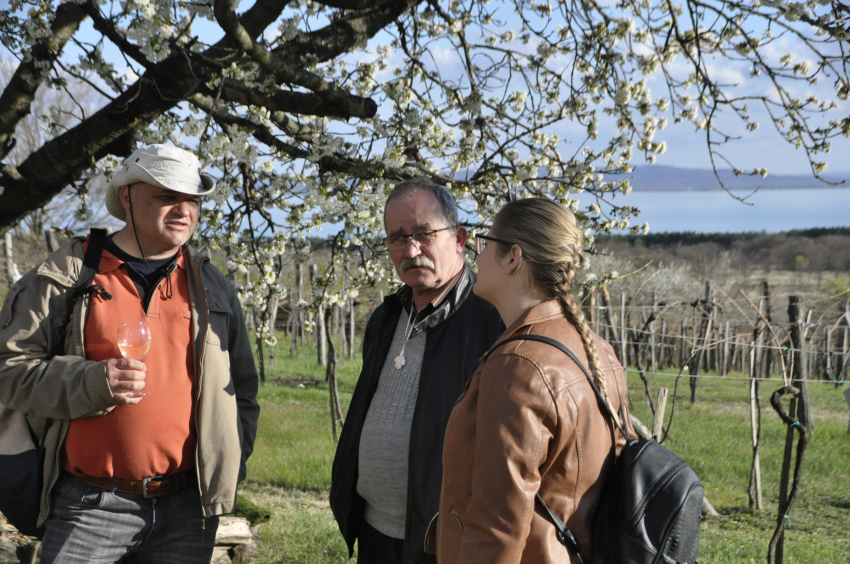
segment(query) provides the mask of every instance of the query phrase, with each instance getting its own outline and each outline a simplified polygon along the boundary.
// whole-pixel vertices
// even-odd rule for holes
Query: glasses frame
[[[474,248],[476,256],[480,255],[482,251],[480,248],[480,240],[491,241],[509,245],[509,246],[518,245],[518,243],[512,242],[497,238],[486,235],[476,234],[475,237],[475,248]]]
[[[408,244],[408,241],[413,241],[419,248],[431,246],[436,242],[436,237],[433,242],[425,243],[417,239],[418,236],[427,235],[432,235],[444,231],[460,227],[459,224],[449,226],[432,230],[426,230],[414,232],[406,235],[402,234],[398,235],[394,235],[391,237],[398,237],[403,240],[403,244],[396,248],[391,247],[389,240],[391,236],[388,236],[383,239],[385,245],[389,251],[400,251],[406,248]]]

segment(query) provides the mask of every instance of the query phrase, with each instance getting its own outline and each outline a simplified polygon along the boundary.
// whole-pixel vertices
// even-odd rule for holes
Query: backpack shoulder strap
[[[92,227],[82,266],[74,288],[66,293],[66,306],[63,322],[56,330],[54,344],[49,354],[49,358],[63,354],[65,346],[65,333],[71,319],[76,301],[82,293],[94,292],[99,294],[105,299],[112,299],[111,295],[102,288],[91,284],[97,272],[106,241],[106,230]]]
[[[521,334],[508,338],[500,344],[503,344],[511,341],[526,340],[536,341],[544,343],[554,347],[565,353],[579,367],[586,377],[592,388],[595,394],[603,412],[608,414],[611,418],[615,425],[620,431],[627,441],[629,436],[622,424],[614,415],[598,388],[591,375],[575,354],[564,344],[554,339],[542,335],[526,334]]]
[[[574,534],[547,506],[538,492],[535,497],[536,501],[544,510],[554,524],[559,542],[569,549],[577,556],[580,563],[584,564],[584,559],[579,541]]]

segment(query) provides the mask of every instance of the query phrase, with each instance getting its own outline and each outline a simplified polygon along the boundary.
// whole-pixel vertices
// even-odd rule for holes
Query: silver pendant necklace
[[[411,334],[413,329],[413,325],[411,325],[411,320],[414,316],[414,309],[411,303],[411,311],[409,316],[407,322],[404,333],[404,339],[401,351],[399,355],[394,358],[394,365],[397,370],[399,370],[405,365],[406,361],[404,354],[406,343],[409,338]]]

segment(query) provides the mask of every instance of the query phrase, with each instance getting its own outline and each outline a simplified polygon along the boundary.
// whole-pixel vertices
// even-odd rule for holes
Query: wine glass
[[[138,360],[142,360],[149,350],[151,341],[151,332],[147,322],[137,322],[135,323],[120,323],[118,327],[117,341],[119,349],[123,357]],[[141,391],[135,392],[123,392],[126,397],[134,398],[150,395],[150,393]]]

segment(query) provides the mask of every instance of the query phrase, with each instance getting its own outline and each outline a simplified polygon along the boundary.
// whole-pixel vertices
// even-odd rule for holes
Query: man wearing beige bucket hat
[[[193,252],[188,244],[198,221],[202,197],[215,190],[215,182],[192,153],[169,145],[149,145],[134,152],[116,171],[106,192],[107,211],[127,224],[110,237],[96,229],[86,238],[75,238],[22,278],[10,291],[0,316],[0,404],[26,414],[44,445],[44,467],[37,526],[44,526],[42,563],[135,562],[209,563],[212,553],[219,515],[234,510],[237,484],[245,477],[245,463],[253,448],[259,410],[256,399],[257,375],[239,300],[233,287],[207,258]],[[145,322],[149,328],[150,349],[135,358],[123,358],[116,339],[119,324]]]

